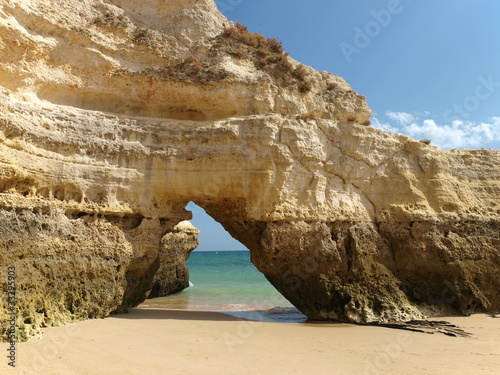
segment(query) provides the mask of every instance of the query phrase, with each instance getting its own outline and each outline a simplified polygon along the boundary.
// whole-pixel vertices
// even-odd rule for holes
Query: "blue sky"
[[[419,0],[359,0],[355,1],[337,0],[320,1],[276,0],[216,0],[219,9],[231,20],[247,25],[249,29],[282,40],[285,48],[294,58],[321,71],[326,70],[342,77],[358,92],[366,97],[374,113],[372,120],[373,125],[391,131],[404,133],[418,139],[431,139],[433,145],[443,149],[462,148],[500,148],[500,4],[499,0]]]
[[[191,202],[190,201],[186,208],[187,210],[192,212],[192,218],[191,223],[200,230],[199,238],[200,244],[194,251],[217,251],[240,250],[247,250],[247,248],[239,242],[231,237],[220,224],[210,217],[203,209]]]
[[[321,71],[326,70],[344,78],[357,92],[367,97],[368,105],[373,109],[372,126],[409,135],[417,139],[430,139],[433,145],[445,150],[457,148],[500,148],[500,0],[356,0],[311,0],[307,1],[289,0],[216,0],[218,7],[228,19],[247,25],[251,31],[282,40],[285,49],[294,58]],[[212,250],[243,247],[227,239],[228,234],[204,217],[201,210],[194,214],[193,224],[202,230],[200,249]]]

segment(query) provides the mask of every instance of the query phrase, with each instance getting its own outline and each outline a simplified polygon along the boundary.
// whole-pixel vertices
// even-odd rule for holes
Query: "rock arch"
[[[215,38],[230,24],[216,9],[213,0],[173,2],[170,28],[160,27],[166,14],[137,9],[138,3],[126,0],[86,1],[68,0],[40,5],[29,1],[3,5],[0,14],[1,57],[0,92],[0,264],[15,266],[18,271],[20,337],[36,334],[42,326],[122,312],[143,300],[153,287],[156,272],[173,275],[161,260],[165,253],[175,259],[170,270],[181,269],[184,255],[177,253],[182,236],[194,236],[196,231],[178,224],[190,218],[184,207],[192,199],[250,249],[252,261],[279,291],[310,318],[361,322],[404,320],[438,312],[498,311],[500,302],[498,273],[500,266],[500,152],[493,150],[462,150],[446,152],[402,135],[391,134],[366,126],[371,113],[365,99],[338,76],[301,67],[309,83],[304,91],[283,81],[278,69],[267,71],[223,51],[209,54]],[[170,59],[184,59],[194,52],[220,73],[207,82],[211,89],[239,93],[204,100],[202,84],[191,77],[166,77],[164,84],[154,81]],[[207,116],[190,116],[171,110],[167,102],[188,111],[194,108]],[[142,95],[159,86],[180,88],[157,95]],[[172,291],[182,287],[182,276],[161,286]],[[297,69],[299,64],[284,54],[284,69]],[[6,268],[0,267],[0,290],[6,290]],[[6,318],[6,298],[1,297],[0,321]],[[124,109],[129,98],[135,105]]]

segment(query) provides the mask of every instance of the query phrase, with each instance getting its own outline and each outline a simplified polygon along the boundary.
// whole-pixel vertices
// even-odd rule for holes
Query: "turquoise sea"
[[[291,305],[267,280],[255,267],[251,262],[249,251],[194,251],[186,262],[190,273],[190,287],[175,295],[147,300],[142,306],[181,310],[214,311],[222,312],[242,317],[257,317],[262,320],[285,322],[304,322],[307,318]]]

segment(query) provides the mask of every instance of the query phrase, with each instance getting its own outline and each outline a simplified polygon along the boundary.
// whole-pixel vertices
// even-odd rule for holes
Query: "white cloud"
[[[468,144],[467,132],[463,129],[462,125],[457,120],[451,125],[444,125],[438,126],[434,120],[424,120],[423,124],[412,124],[404,128],[403,132],[416,139],[430,139],[433,145],[445,149],[466,147]]]
[[[371,126],[388,132],[397,133],[401,131],[397,128],[390,125],[391,124],[381,122],[377,117],[372,117],[371,120]]]
[[[461,148],[465,147],[470,148],[479,148],[495,142],[500,142],[500,118],[493,118],[491,123],[485,123],[465,122],[457,120],[453,121],[451,125],[437,125],[434,120],[425,120],[422,125],[417,124],[413,124],[402,129],[404,133],[418,139],[424,138],[431,139],[432,143],[438,147],[444,149]]]
[[[417,118],[413,115],[409,113],[403,112],[396,112],[388,111],[387,110],[386,115],[388,118],[397,122],[401,125],[406,125],[410,124],[415,121],[416,121]]]
[[[415,139],[430,139],[432,145],[442,149],[473,148],[489,147],[500,148],[500,117],[494,117],[487,123],[455,120],[450,124],[438,125],[434,119],[427,119],[420,123],[417,117],[412,115],[401,112],[387,112],[387,117],[399,123],[399,127],[381,121],[377,118],[372,119],[372,125],[386,131],[405,134]],[[409,121],[410,117],[414,120]]]

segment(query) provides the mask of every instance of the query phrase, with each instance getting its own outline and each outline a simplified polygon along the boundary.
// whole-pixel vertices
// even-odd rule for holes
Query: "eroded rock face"
[[[185,262],[188,258],[193,250],[199,245],[198,235],[200,231],[196,228],[188,221],[182,221],[173,228],[172,232],[166,234],[162,239],[158,258],[160,266],[156,272],[153,281],[153,287],[148,297],[150,298],[167,296],[181,291],[189,286],[189,272]]]
[[[191,217],[184,207],[193,200],[251,250],[252,261],[284,296],[311,318],[363,322],[413,319],[428,314],[498,310],[500,302],[500,151],[490,150],[462,150],[445,152],[412,139],[364,126],[371,113],[366,101],[337,76],[305,67],[311,92],[286,82],[278,75],[280,66],[258,69],[254,62],[234,52],[214,48],[230,24],[216,9],[212,0],[174,2],[113,0],[0,1],[0,284],[5,291],[8,266],[16,266],[20,337],[32,336],[40,327],[124,311],[141,302],[148,295],[163,295],[183,289],[188,282],[184,261],[197,242],[196,230],[183,222]],[[6,320],[6,298],[1,298],[0,320]]]

